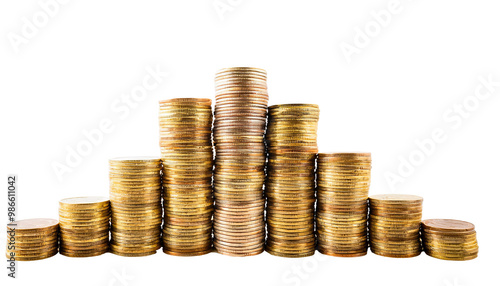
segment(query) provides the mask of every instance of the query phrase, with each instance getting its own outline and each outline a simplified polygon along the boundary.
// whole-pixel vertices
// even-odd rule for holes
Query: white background
[[[369,253],[366,257],[346,259],[317,255],[303,259],[289,259],[274,257],[266,253],[250,258],[232,258],[213,253],[202,257],[182,258],[158,254],[141,258],[126,258],[108,254],[99,257],[78,259],[58,255],[47,260],[20,263],[18,281],[8,280],[3,270],[1,280],[21,285],[117,285],[122,286],[184,283],[210,285],[415,285],[498,285],[498,232],[497,206],[500,193],[498,188],[499,162],[500,86],[493,87],[487,99],[475,99],[475,90],[486,93],[478,77],[500,81],[499,1],[418,1],[402,0],[393,4],[388,0],[342,1],[212,1],[88,1],[61,3],[44,22],[43,10],[37,1],[1,1],[0,16],[1,172],[5,181],[8,173],[19,174],[19,219],[38,217],[58,218],[58,199],[75,196],[108,194],[108,159],[116,156],[159,155],[157,111],[157,100],[175,97],[214,97],[214,73],[218,68],[234,66],[255,66],[268,70],[270,103],[315,103],[320,105],[319,151],[370,151],[373,155],[371,194],[392,193],[418,194],[424,197],[424,218],[455,218],[473,222],[476,226],[480,248],[480,258],[466,262],[446,262],[423,255],[410,259],[389,259]],[[101,120],[109,120],[113,127],[85,156],[58,179],[52,165],[65,163],[68,152],[87,140],[83,132],[98,128]],[[140,88],[148,67],[170,73],[125,115],[120,97]],[[427,139],[440,130],[446,137],[424,156],[415,142]],[[5,189],[0,209],[2,221],[6,221],[6,183],[2,183]],[[38,25],[34,33],[23,35],[26,24],[23,19]],[[350,57],[344,56],[341,45],[350,45],[358,50]],[[401,158],[408,160],[413,155],[405,174],[398,171]],[[386,178],[388,172],[401,178],[393,188]],[[463,105],[465,99],[467,111],[458,116],[452,108]],[[368,27],[370,35],[364,43],[356,42]],[[379,24],[373,12],[391,16]],[[216,11],[213,3],[231,8],[224,12]],[[118,113],[111,106],[123,108]]]

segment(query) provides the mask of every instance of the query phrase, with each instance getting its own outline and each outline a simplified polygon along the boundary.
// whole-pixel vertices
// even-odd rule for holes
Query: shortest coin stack
[[[58,239],[59,225],[57,220],[53,219],[37,218],[39,219],[32,219],[20,220],[7,224],[7,247],[6,254],[7,258],[13,257],[18,261],[41,260],[53,256],[58,253]]]
[[[60,249],[60,253],[66,256],[73,257],[87,257],[100,255],[107,252],[109,247],[109,234],[110,204],[109,199],[104,197],[78,197],[64,199],[59,202],[59,217],[61,233]]]
[[[370,208],[369,223],[369,231],[370,247],[372,252],[382,256],[402,258],[407,257],[414,257],[420,255],[421,249],[420,234],[419,234],[422,212],[422,204],[423,200],[420,196],[406,195],[389,194],[387,195],[378,195],[370,196],[369,201]]]
[[[430,219],[422,221],[421,231],[424,250],[427,255],[444,260],[470,260],[476,258],[478,255],[478,246],[474,224],[468,222],[450,219]]]

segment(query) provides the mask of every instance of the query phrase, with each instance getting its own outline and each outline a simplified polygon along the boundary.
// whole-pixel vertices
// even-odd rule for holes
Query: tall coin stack
[[[475,226],[471,223],[459,220],[445,219],[431,219],[422,221],[422,225],[421,229],[423,246],[425,253],[433,257],[445,260],[470,260],[476,258],[478,255],[478,245],[476,235]]]
[[[388,194],[389,195],[375,195],[369,197],[369,205],[370,209],[369,220],[369,238],[371,251],[376,254],[389,257],[411,257],[418,256],[421,252],[421,244],[419,232],[422,213],[422,204],[423,200],[420,196]]]
[[[163,180],[164,212],[165,222],[163,228],[163,251],[168,254],[185,256],[202,255],[212,251],[212,227],[213,205],[212,174],[213,170],[212,127],[212,117],[211,100],[202,98],[177,98],[168,100],[160,101],[159,121],[160,127],[160,143],[163,165]]]
[[[254,68],[227,68],[218,71],[215,78],[216,94],[216,100],[214,118],[214,141],[216,153],[214,177],[215,210],[214,217],[214,247],[219,253],[234,256],[246,256],[260,254],[264,248],[265,234],[263,184],[265,180],[265,166],[266,158],[264,138],[266,127],[266,121],[268,98],[266,81],[267,77],[265,70]]]
[[[316,217],[318,240],[318,251],[327,255],[346,257],[353,257],[366,255],[368,243],[367,232],[367,223],[368,207],[367,202],[370,183],[371,163],[371,153],[320,153],[318,157],[317,184],[317,191],[318,201]]]
[[[58,253],[58,241],[59,225],[57,220],[51,219],[40,218],[38,219],[28,219],[15,221],[7,225],[7,245],[6,254],[7,258],[14,257],[15,260],[20,261],[38,260],[48,258]]]
[[[266,249],[270,254],[287,257],[302,257],[314,255],[316,245],[314,229],[315,183],[315,162],[318,150],[317,143],[317,126],[319,118],[319,109],[317,105],[309,104],[285,104],[269,106],[269,118],[266,138],[268,153],[267,178],[265,192],[267,199],[267,214],[266,218],[268,233]]]
[[[112,253],[123,256],[143,256],[153,254],[161,247],[160,237],[161,233],[162,214],[161,195],[161,162],[159,158],[149,157],[132,157],[130,158],[118,158],[109,160],[110,168],[110,198],[112,214],[111,217],[111,242],[110,249]]]
[[[110,202],[108,198],[102,197],[78,197],[64,199],[59,202],[60,247],[60,253],[70,257],[87,257],[100,255],[107,252],[109,247]]]

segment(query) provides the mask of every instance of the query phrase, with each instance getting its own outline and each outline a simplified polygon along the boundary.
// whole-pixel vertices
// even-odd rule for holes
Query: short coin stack
[[[371,251],[376,254],[389,257],[411,257],[418,256],[421,252],[421,245],[419,232],[422,213],[422,204],[423,200],[420,196],[408,195],[389,194],[387,195],[378,195],[370,196],[369,201],[370,206],[369,223],[369,235]]]
[[[178,98],[160,101],[159,123],[160,127],[160,143],[163,165],[163,181],[165,222],[163,228],[163,250],[166,254],[185,256],[202,255],[212,251],[212,231],[213,201],[212,181],[213,163],[213,155],[211,131],[212,127],[212,117],[211,100],[202,98]]]
[[[267,214],[266,219],[268,231],[268,236],[265,250],[274,255],[286,257],[302,257],[314,255],[316,245],[314,229],[315,183],[315,162],[318,150],[317,143],[317,126],[319,118],[319,109],[317,105],[311,104],[285,104],[269,106],[269,119],[266,137],[268,152],[267,179],[265,191],[267,199]]]
[[[367,232],[367,223],[368,207],[367,202],[370,183],[371,163],[371,153],[319,153],[318,158],[317,183],[317,193],[318,201],[316,218],[318,239],[318,251],[327,255],[346,257],[353,257],[366,255],[368,243]]]
[[[161,162],[159,158],[149,157],[131,157],[129,158],[118,158],[109,160],[110,166],[110,198],[112,214],[111,219],[111,245],[110,249],[112,253],[123,256],[143,256],[153,254],[161,247],[160,237],[161,233],[162,214],[161,197]]]
[[[109,248],[109,236],[110,206],[109,199],[104,197],[77,197],[64,199],[59,202],[60,247],[60,253],[70,257],[87,257],[100,255],[107,252]]]
[[[12,256],[18,261],[41,260],[53,256],[58,253],[58,237],[59,229],[58,220],[53,219],[38,218],[40,219],[29,219],[16,221],[7,225],[7,246],[6,255],[9,259]],[[13,245],[15,249],[12,249]]]
[[[263,251],[265,236],[263,184],[265,179],[265,166],[266,156],[264,139],[268,99],[267,88],[267,76],[264,70],[256,68],[226,68],[217,72],[215,80],[216,90],[216,100],[214,118],[214,140],[216,153],[214,179],[215,210],[214,217],[214,246],[219,253],[234,256],[246,256],[259,254]]]
[[[431,219],[422,221],[422,229],[421,227],[423,247],[426,254],[433,257],[446,260],[470,260],[476,258],[478,255],[478,245],[476,235],[475,226],[471,223],[463,221],[448,219]]]

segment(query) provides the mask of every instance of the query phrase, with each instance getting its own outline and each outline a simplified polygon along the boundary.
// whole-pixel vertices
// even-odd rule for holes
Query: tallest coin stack
[[[214,246],[219,253],[234,256],[246,256],[260,254],[264,249],[265,232],[264,213],[265,200],[263,196],[263,184],[265,180],[265,171],[266,153],[264,139],[265,132],[268,100],[267,87],[267,76],[265,70],[254,68],[228,68],[218,71],[215,78],[216,92],[216,100],[214,118],[214,139],[216,155],[214,179],[215,210],[214,217]]]

